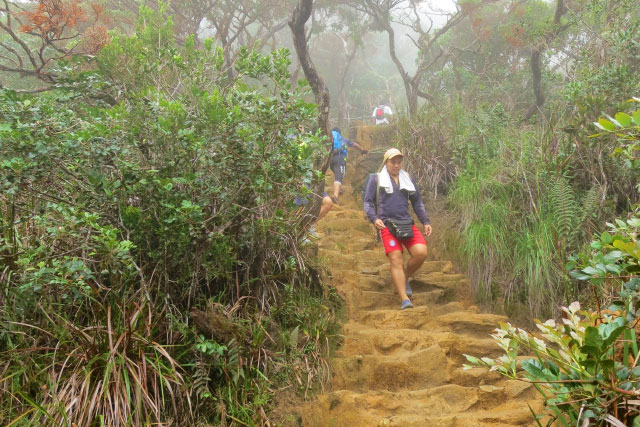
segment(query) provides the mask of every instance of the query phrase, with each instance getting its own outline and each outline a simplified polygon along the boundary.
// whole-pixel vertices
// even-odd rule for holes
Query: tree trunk
[[[330,145],[326,157],[316,167],[324,174],[328,168],[331,156],[333,145],[329,123],[329,116],[330,100],[328,90],[324,82],[318,73],[310,57],[305,29],[305,24],[311,15],[313,7],[313,0],[299,0],[298,4],[294,10],[291,21],[288,22],[292,32],[294,45],[298,59],[305,76],[311,87],[315,97],[315,101],[319,109],[319,114],[317,120],[317,125],[327,137]],[[312,203],[309,203],[302,222],[303,229],[315,221],[320,210],[322,198],[317,196]],[[322,194],[324,191],[324,179],[318,179],[312,185],[312,191],[316,194]]]
[[[395,34],[391,26],[376,15],[375,17],[378,22],[385,30],[387,32],[389,44],[389,49],[390,55],[400,74],[404,84],[408,105],[408,112],[410,117],[413,117],[417,111],[417,92],[412,84],[411,78],[403,66],[402,63],[397,56],[395,46]]]
[[[553,27],[544,36],[542,41],[533,47],[531,55],[530,62],[532,77],[532,84],[535,100],[525,115],[524,122],[529,121],[532,116],[541,109],[544,104],[545,99],[542,82],[542,59],[546,46],[568,26],[566,25],[561,25],[561,18],[568,10],[565,4],[565,0],[557,0],[556,10],[554,16]]]
[[[301,66],[307,80],[313,91],[319,110],[318,125],[328,137],[330,137],[329,116],[329,110],[330,102],[329,93],[324,82],[318,73],[310,57],[305,31],[305,24],[311,15],[313,7],[313,0],[300,0],[293,13],[292,19],[288,22],[292,32],[295,49]],[[327,158],[321,170],[324,174],[328,166],[329,158]]]
[[[338,103],[338,115],[339,113],[338,122],[340,127],[343,127],[346,113],[346,109],[347,99],[345,87],[346,85],[346,79],[350,66],[354,59],[357,52],[357,45],[353,51],[349,54],[347,56],[345,65],[340,76],[338,94],[339,94]]]
[[[531,67],[533,91],[535,96],[535,102],[531,105],[524,118],[527,122],[535,113],[541,109],[545,101],[544,92],[542,86],[542,53],[540,49],[534,49],[531,54],[530,65]]]

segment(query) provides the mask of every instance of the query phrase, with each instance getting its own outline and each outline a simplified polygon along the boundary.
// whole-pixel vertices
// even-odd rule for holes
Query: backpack
[[[333,142],[333,154],[346,154],[346,150],[343,143],[342,138],[340,133],[334,130],[332,130]]]
[[[378,106],[375,112],[375,116],[376,120],[384,120],[384,106]]]

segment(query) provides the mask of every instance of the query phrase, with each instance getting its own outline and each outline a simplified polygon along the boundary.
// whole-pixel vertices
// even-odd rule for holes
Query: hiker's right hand
[[[374,225],[378,230],[382,230],[386,228],[385,224],[384,223],[381,219],[376,219],[374,223]]]
[[[361,153],[362,155],[366,155],[368,154],[368,150],[364,149],[362,151],[361,149]]]

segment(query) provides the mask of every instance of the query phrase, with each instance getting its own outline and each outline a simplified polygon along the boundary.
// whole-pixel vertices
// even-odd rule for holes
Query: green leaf
[[[600,239],[604,244],[611,244],[613,240],[613,237],[606,231],[601,234]]]
[[[603,344],[603,340],[598,330],[594,327],[588,326],[585,331],[585,342],[581,349],[582,352],[591,356],[596,357],[600,354],[600,350]]]
[[[620,251],[611,251],[604,256],[604,260],[609,261],[616,261],[620,258],[622,257],[623,253]]]
[[[572,271],[568,274],[574,278],[582,281],[591,279],[592,276],[575,271]]]
[[[604,130],[610,131],[614,131],[617,127],[612,122],[606,119],[602,118],[601,118],[597,121],[599,122],[594,123],[596,126]]]
[[[618,316],[613,322],[600,324],[598,327],[598,331],[600,335],[604,342],[604,347],[607,347],[613,343],[618,337],[626,328],[626,322],[624,318]]]
[[[290,343],[289,341],[290,348],[294,349],[297,348],[298,337],[299,333],[299,326],[296,326],[291,333],[290,338]]]
[[[634,124],[638,126],[640,126],[640,110],[639,110],[632,112],[632,119]]]
[[[464,353],[464,357],[471,363],[475,365],[479,365],[480,363],[480,362],[479,358],[475,357],[465,354]]]
[[[552,381],[556,379],[542,364],[541,362],[536,359],[527,359],[522,362],[522,368],[530,375],[530,379],[535,380],[543,380]]]
[[[632,117],[625,113],[621,112],[620,112],[615,115],[615,120],[623,127],[628,127],[631,125]]]
[[[591,266],[589,266],[582,270],[582,271],[587,274],[592,276],[595,275],[600,274],[600,271],[597,269]]]
[[[621,269],[615,264],[607,264],[606,267],[607,271],[611,272],[615,274],[619,274],[621,273]]]

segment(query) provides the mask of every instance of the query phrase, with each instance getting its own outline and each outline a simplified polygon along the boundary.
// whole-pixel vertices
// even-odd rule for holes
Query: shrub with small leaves
[[[580,303],[574,302],[568,307],[563,307],[564,316],[561,323],[551,320],[535,323],[541,334],[532,334],[508,324],[501,324],[492,336],[506,354],[496,359],[464,355],[471,364],[463,366],[467,369],[476,366],[486,367],[507,377],[532,382],[544,398],[548,409],[553,413],[552,422],[556,420],[566,425],[631,425],[640,422],[640,403],[637,399],[640,394],[638,383],[640,368],[637,364],[639,354],[634,331],[636,302],[640,293],[640,279],[635,279],[624,285],[628,293],[621,295],[627,305],[602,316],[590,311],[580,310]],[[521,353],[533,355],[529,358],[520,358]],[[632,342],[631,353],[628,346]]]

